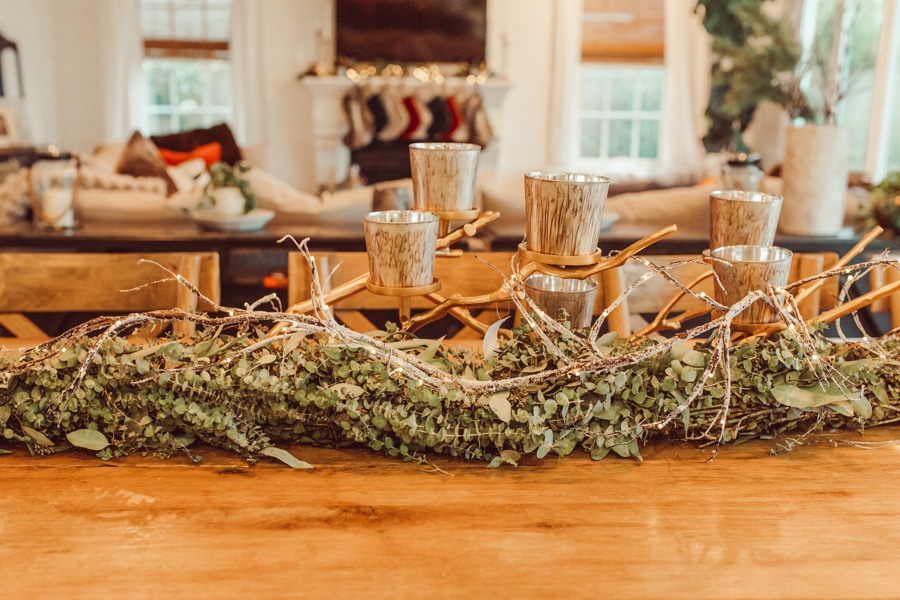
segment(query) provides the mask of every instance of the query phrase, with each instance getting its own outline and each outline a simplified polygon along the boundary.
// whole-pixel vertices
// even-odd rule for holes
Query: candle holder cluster
[[[369,273],[322,294],[322,302],[328,304],[365,290],[383,296],[397,297],[400,328],[412,332],[449,314],[483,334],[489,327],[475,318],[468,310],[511,300],[521,306],[523,299],[555,320],[565,310],[574,329],[589,326],[597,293],[597,284],[593,277],[602,271],[621,266],[629,257],[676,230],[673,225],[641,240],[613,257],[603,258],[598,243],[610,180],[604,176],[548,171],[525,174],[526,222],[525,240],[518,249],[513,276],[500,288],[480,296],[438,295],[442,283],[433,276],[435,259],[448,260],[462,255],[462,251],[450,249],[453,243],[470,236],[501,215],[474,207],[480,146],[461,143],[414,143],[410,147],[413,198],[410,210],[376,210],[363,217]],[[425,296],[435,307],[413,317],[410,311],[410,298]],[[291,307],[290,312],[302,314],[316,309],[315,298]]]
[[[461,256],[463,251],[450,249],[452,244],[474,234],[501,215],[474,207],[475,191],[480,147],[471,143],[417,143],[410,146],[413,198],[410,210],[373,211],[364,218],[369,273],[291,308],[289,312],[303,314],[315,310],[319,300],[327,305],[364,290],[398,299],[400,330],[412,332],[449,314],[484,335],[489,328],[468,311],[511,301],[525,314],[534,311],[557,321],[565,313],[572,329],[590,327],[598,290],[597,275],[625,264],[629,259],[677,230],[673,224],[606,258],[598,246],[610,179],[597,175],[550,171],[525,173],[525,235],[517,250],[512,275],[497,290],[476,296],[440,295],[441,282],[434,277],[434,262]],[[768,334],[799,320],[786,314],[826,282],[825,276],[806,282],[800,291],[788,285],[792,251],[772,246],[782,203],[781,197],[755,192],[735,190],[713,192],[710,196],[710,248],[702,258],[710,268],[689,284],[676,283],[679,289],[651,323],[634,335],[641,337],[666,329],[677,329],[691,319],[711,314],[714,320],[725,316],[736,335]],[[703,307],[682,313],[676,320],[668,317],[672,309],[687,294],[700,300]],[[868,235],[834,267],[843,269],[881,232],[879,228]],[[425,297],[434,307],[412,316],[411,298]],[[712,296],[693,290],[711,276],[715,281]],[[604,309],[590,331],[594,336],[612,307]],[[816,318],[840,318],[838,312]],[[860,305],[854,301],[841,314]],[[622,294],[630,294],[639,282]],[[874,290],[883,297],[886,290]]]

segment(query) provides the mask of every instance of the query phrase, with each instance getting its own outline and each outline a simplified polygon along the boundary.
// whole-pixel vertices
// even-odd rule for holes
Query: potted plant
[[[855,224],[858,230],[865,232],[877,226],[881,226],[891,238],[900,233],[900,172],[891,172],[880,183],[869,185],[866,190],[866,197],[860,204],[856,217]]]
[[[247,213],[255,208],[255,195],[250,186],[250,182],[244,175],[252,168],[247,162],[238,162],[233,166],[223,162],[216,162],[210,166],[210,180],[204,188],[205,195],[210,201],[214,212],[225,215],[238,215]]]

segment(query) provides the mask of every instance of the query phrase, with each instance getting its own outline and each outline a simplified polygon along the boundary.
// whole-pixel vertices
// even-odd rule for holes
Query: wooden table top
[[[183,455],[165,461],[137,456],[107,463],[79,451],[33,458],[20,446],[0,460],[0,556],[6,597],[118,598],[404,598],[712,598],[871,599],[900,597],[900,444],[864,450],[831,439],[883,442],[900,440],[900,427],[870,428],[863,437],[847,432],[822,436],[819,441],[771,456],[778,442],[762,441],[723,447],[713,461],[711,450],[680,442],[654,442],[642,449],[643,463],[611,457],[597,463],[578,453],[563,459],[526,457],[518,467],[486,468],[484,464],[437,456],[429,466],[406,463],[362,449],[292,448],[294,454],[316,466],[312,471],[297,471],[271,461],[249,466],[234,455],[211,449],[199,450],[204,462],[194,465]]]

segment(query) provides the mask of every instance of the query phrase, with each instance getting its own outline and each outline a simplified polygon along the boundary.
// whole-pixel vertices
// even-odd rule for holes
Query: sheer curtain
[[[551,80],[551,92],[549,112],[548,149],[547,163],[551,166],[562,168],[572,165],[577,157],[579,138],[579,111],[581,99],[580,63],[581,47],[581,23],[583,7],[583,0],[555,0],[554,47]]]
[[[135,129],[146,130],[147,121],[144,106],[145,87],[142,67],[143,49],[140,25],[140,0],[98,0],[99,27],[98,32],[100,40],[104,107],[104,138],[106,142],[127,140]]]
[[[263,3],[256,0],[232,0],[232,24],[230,46],[232,73],[233,105],[233,122],[236,137],[241,144],[247,146],[257,145],[267,139],[266,105],[265,88],[265,69],[262,46],[265,33],[262,26],[263,20],[261,13],[265,8]]]
[[[704,114],[709,98],[711,58],[711,38],[702,25],[701,15],[695,13],[696,0],[665,0],[665,49],[666,91],[664,97],[661,130],[661,165],[664,172],[674,174],[700,174],[705,156],[702,140],[707,128]]]

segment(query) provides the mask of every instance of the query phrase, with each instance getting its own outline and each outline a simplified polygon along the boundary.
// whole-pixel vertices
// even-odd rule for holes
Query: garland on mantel
[[[391,456],[420,461],[439,453],[487,461],[489,465],[514,464],[525,454],[566,456],[579,448],[599,460],[610,454],[641,459],[640,447],[658,437],[676,437],[709,445],[791,435],[796,440],[829,427],[861,428],[900,420],[900,345],[894,337],[836,342],[823,336],[823,325],[787,327],[769,335],[730,342],[730,320],[740,307],[703,326],[668,338],[622,339],[611,333],[594,338],[588,331],[571,332],[532,313],[489,357],[477,352],[445,349],[438,340],[418,339],[392,326],[377,336],[361,335],[330,319],[251,308],[211,314],[160,311],[94,319],[39,347],[0,355],[0,432],[7,443],[24,443],[32,453],[45,454],[73,446],[90,449],[104,460],[136,452],[165,457],[181,451],[193,455],[195,441],[232,450],[252,461],[268,455],[295,467],[310,467],[281,448],[298,443],[362,445]],[[136,326],[152,321],[191,320],[199,327],[194,337],[140,343],[127,338]]]

